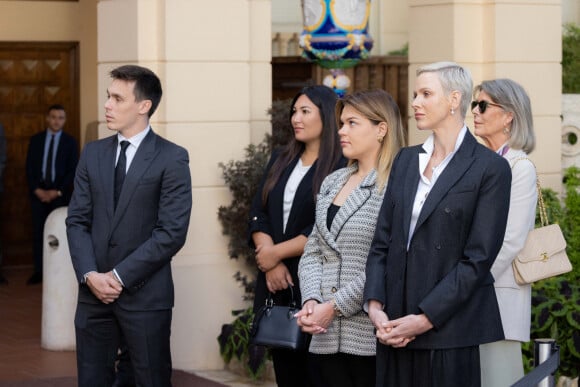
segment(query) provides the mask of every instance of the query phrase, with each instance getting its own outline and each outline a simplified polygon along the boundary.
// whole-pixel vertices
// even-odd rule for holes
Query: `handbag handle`
[[[536,185],[538,197],[537,206],[539,210],[540,218],[541,223],[542,227],[549,225],[549,222],[545,205],[542,192],[540,183],[539,178],[536,167],[532,160],[527,157],[520,157],[515,160],[511,167],[512,171],[518,161],[523,160],[528,160],[533,166],[536,172]]]
[[[291,284],[288,288],[290,289],[291,295],[291,301],[289,306],[292,308],[296,308],[296,301],[294,297],[293,287]],[[268,296],[266,300],[266,306],[268,307],[272,307],[274,304],[273,298],[273,294],[272,292],[268,292]]]

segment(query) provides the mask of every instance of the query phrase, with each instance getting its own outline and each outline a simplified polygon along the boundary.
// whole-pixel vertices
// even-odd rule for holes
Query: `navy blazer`
[[[83,275],[91,271],[103,273],[116,269],[125,287],[116,303],[126,310],[157,310],[170,309],[174,302],[174,292],[170,262],[185,242],[189,223],[192,200],[188,153],[185,149],[162,138],[151,130],[142,141],[127,172],[116,209],[114,207],[114,171],[118,141],[116,135],[87,144],[82,153],[75,179],[75,188],[66,219],[68,242],[74,269],[79,283],[79,302],[101,304],[84,283]]]
[[[51,188],[59,190],[63,193],[63,197],[58,199],[64,206],[69,202],[72,193],[75,171],[78,161],[78,148],[76,140],[70,135],[63,131],[61,134],[55,158],[55,173],[53,185]],[[38,188],[47,188],[43,186],[44,178],[42,168],[46,135],[48,130],[45,130],[32,136],[29,143],[26,162],[26,173],[29,190],[29,194],[35,198],[34,191]]]
[[[410,342],[407,348],[430,349],[457,348],[500,340],[504,337],[490,269],[501,247],[506,226],[510,197],[511,172],[508,163],[501,157],[478,143],[468,130],[461,145],[433,187],[423,206],[408,248],[407,243],[412,210],[420,176],[419,171],[418,154],[424,152],[421,145],[402,149],[394,162],[367,263],[364,301],[373,299],[382,302],[389,319],[396,319],[409,314],[425,314],[435,327]]]

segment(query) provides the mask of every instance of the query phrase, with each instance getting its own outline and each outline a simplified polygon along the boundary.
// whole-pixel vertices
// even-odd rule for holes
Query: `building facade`
[[[228,257],[226,240],[217,219],[217,208],[230,201],[229,193],[222,180],[218,163],[242,157],[244,147],[251,142],[259,142],[270,127],[267,111],[271,103],[271,56],[272,38],[276,32],[292,35],[301,31],[300,1],[276,0],[98,0],[54,1],[0,0],[0,40],[12,42],[39,42],[74,41],[79,43],[80,105],[81,142],[110,135],[104,121],[104,106],[110,70],[120,64],[133,63],[149,67],[161,76],[164,86],[164,97],[151,123],[155,131],[189,150],[193,189],[192,217],[187,243],[173,261],[176,296],[172,332],[173,367],[186,370],[223,368],[216,339],[222,324],[231,321],[230,310],[245,307],[240,291],[232,276],[240,267]],[[559,189],[561,174],[561,26],[563,21],[580,21],[580,8],[576,0],[408,0],[404,1],[376,0],[372,2],[371,34],[375,40],[373,54],[382,56],[409,43],[410,87],[412,91],[415,69],[422,64],[449,59],[467,66],[472,72],[476,84],[483,79],[509,77],[525,86],[531,97],[539,146],[532,156],[541,174],[543,186]],[[410,143],[420,143],[424,137],[409,120]]]

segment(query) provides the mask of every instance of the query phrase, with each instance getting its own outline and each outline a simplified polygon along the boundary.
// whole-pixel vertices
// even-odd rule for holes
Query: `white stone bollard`
[[[75,350],[75,340],[74,317],[77,303],[78,285],[71,261],[67,239],[65,221],[67,214],[67,207],[62,207],[54,210],[48,217],[45,224],[43,243],[43,287],[41,343],[42,348],[50,350]]]

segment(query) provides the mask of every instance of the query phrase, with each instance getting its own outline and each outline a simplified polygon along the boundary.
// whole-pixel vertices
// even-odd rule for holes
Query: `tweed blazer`
[[[376,224],[377,216],[383,200],[383,196],[376,185],[377,171],[373,169],[351,193],[338,211],[329,230],[327,226],[327,212],[334,199],[352,174],[358,171],[358,165],[355,163],[350,166],[336,171],[327,177],[322,184],[320,192],[317,198],[315,223],[299,264],[300,285],[303,301],[313,299],[321,303],[333,299],[344,317],[335,317],[325,334],[313,335],[309,352],[320,354],[332,354],[340,352],[356,355],[367,356],[376,355],[376,340],[372,323],[363,309],[363,295],[365,280],[365,267]]]
[[[528,232],[534,228],[537,202],[536,173],[534,165],[528,160],[519,160],[528,157],[526,153],[521,150],[510,149],[504,156],[512,168],[512,178],[509,210],[506,230],[502,246],[492,267],[491,272],[495,280],[494,285],[499,306],[503,329],[506,340],[516,340],[524,342],[529,341],[530,337],[531,311],[531,285],[518,285],[515,281],[512,265],[512,261],[523,247],[527,238]]]

